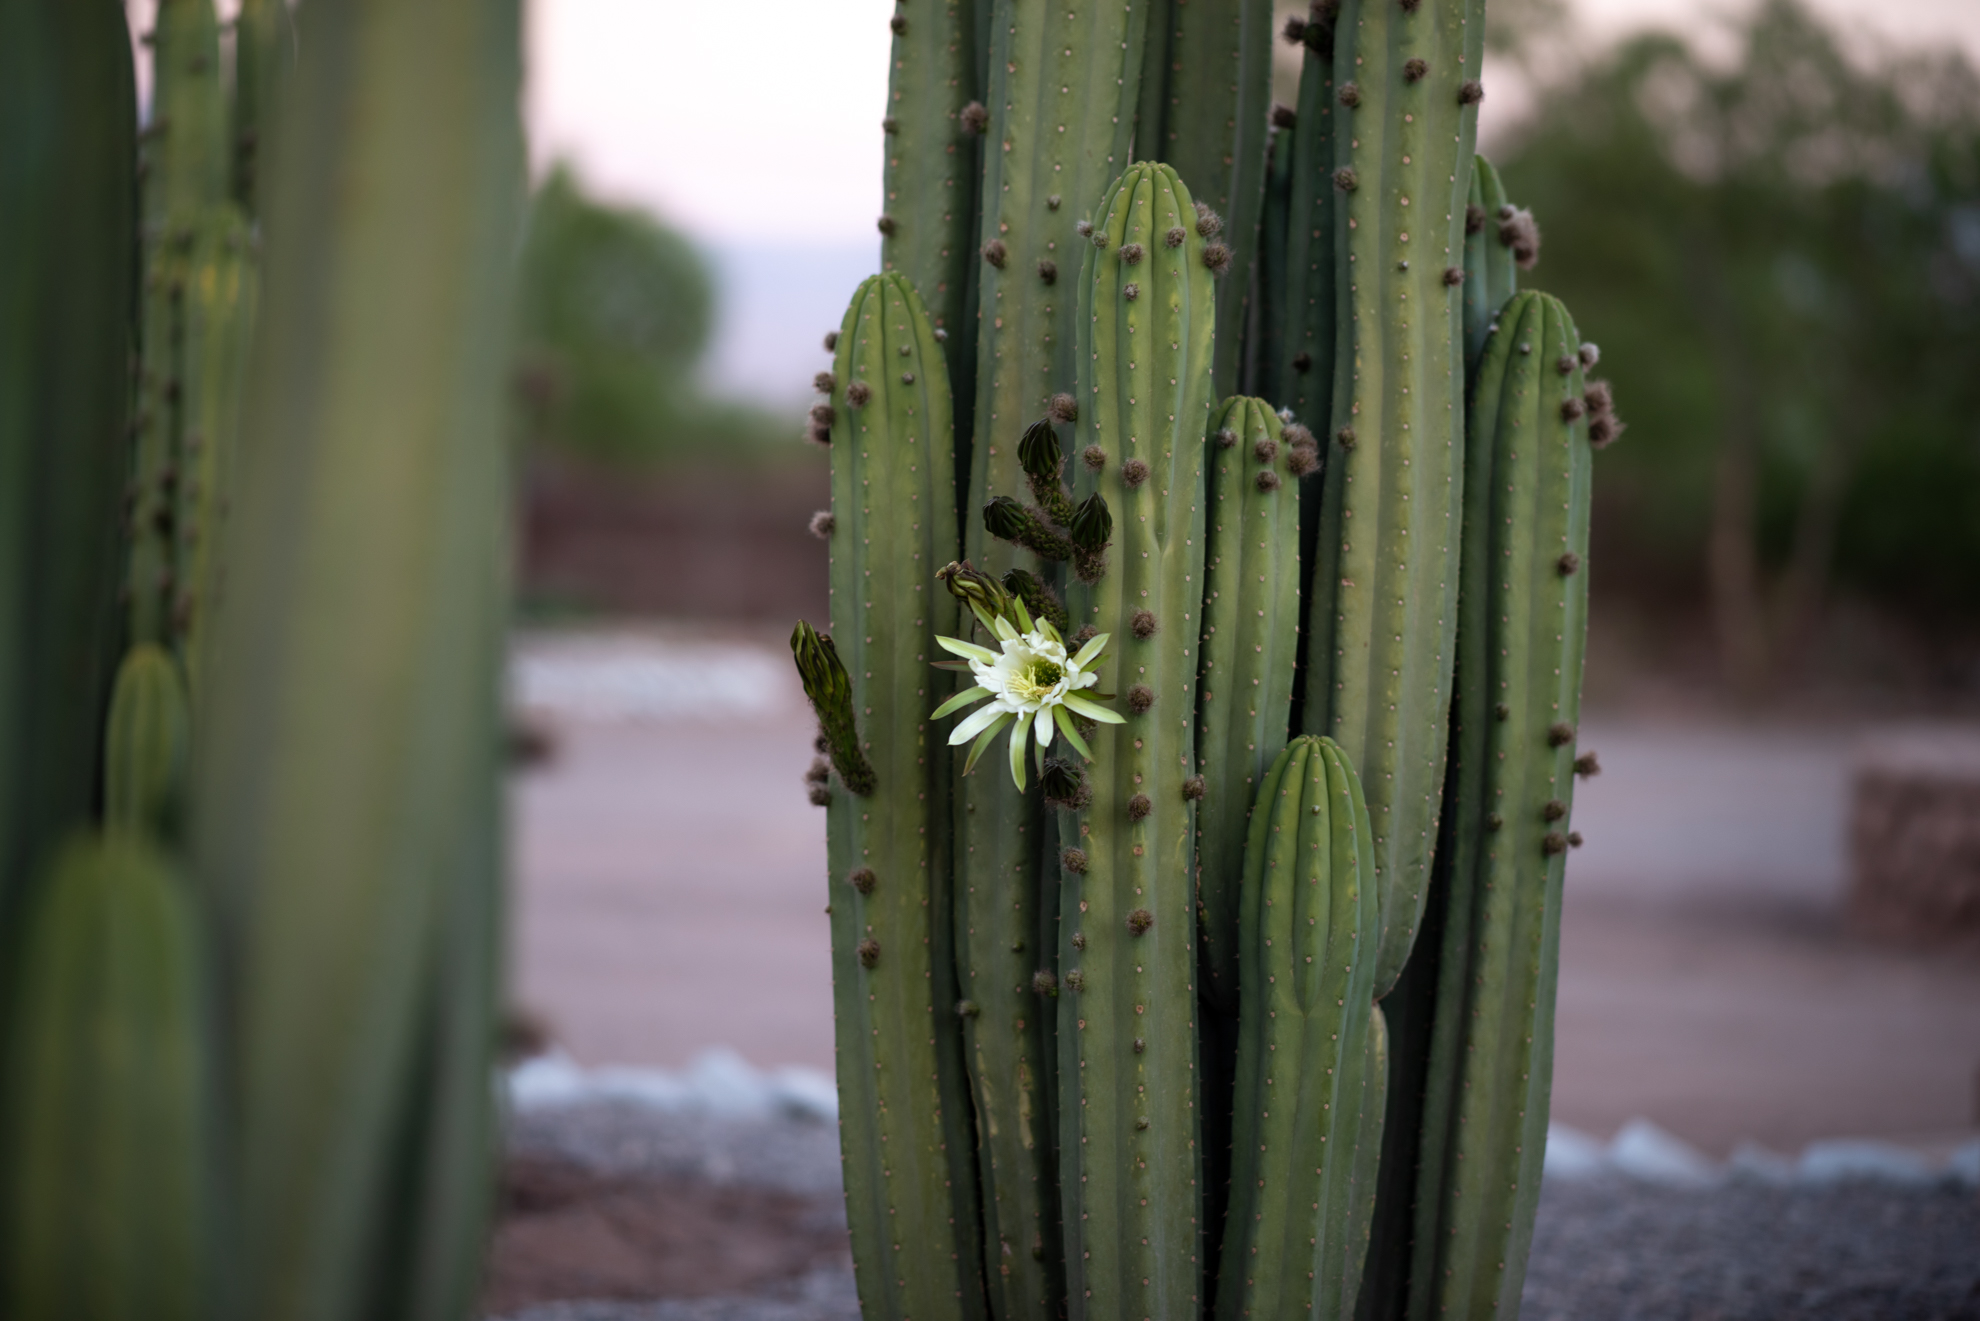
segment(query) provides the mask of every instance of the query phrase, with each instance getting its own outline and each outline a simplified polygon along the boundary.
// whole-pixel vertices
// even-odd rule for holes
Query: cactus
[[[1222,222],[1219,240],[1232,253],[1230,274],[1218,285],[1214,385],[1219,398],[1238,389],[1253,268],[1260,252],[1259,233],[1269,128],[1273,11],[1271,0],[1227,0],[1223,3],[1188,3],[1183,0],[1153,0],[1147,31],[1133,151],[1136,159],[1166,161],[1191,188],[1194,200],[1208,207]]]
[[[1322,488],[1318,541],[1311,581],[1305,727],[1336,738],[1355,761],[1368,791],[1379,883],[1382,951],[1375,976],[1378,999],[1394,983],[1410,951],[1423,908],[1440,802],[1456,619],[1456,526],[1462,512],[1463,380],[1460,357],[1463,201],[1470,173],[1476,102],[1469,91],[1483,49],[1481,0],[1430,0],[1418,6],[1347,0],[1340,10],[1333,64],[1342,124],[1334,134],[1334,186],[1340,192],[1339,265],[1331,446]]]
[[[1481,364],[1470,416],[1460,652],[1446,824],[1437,867],[1447,894],[1416,1188],[1409,1315],[1516,1315],[1539,1189],[1548,1115],[1561,890],[1576,758],[1575,741],[1585,634],[1590,471],[1581,347],[1573,321],[1550,295],[1520,293],[1503,309]]]
[[[1305,735],[1286,746],[1261,779],[1248,832],[1240,937],[1244,993],[1235,1100],[1230,1212],[1219,1265],[1217,1318],[1313,1316],[1338,1318],[1352,1314],[1365,1240],[1360,1213],[1373,1204],[1355,1196],[1369,1067],[1377,1056],[1369,1041],[1377,935],[1371,826],[1359,779],[1340,747],[1330,740]]]
[[[1476,373],[1488,336],[1498,314],[1517,289],[1517,273],[1521,264],[1514,254],[1514,242],[1503,226],[1517,212],[1509,203],[1496,168],[1482,154],[1475,156],[1465,215],[1464,266],[1464,315],[1465,361],[1468,380]]]
[[[116,656],[117,589],[122,571],[116,528],[123,484],[135,263],[135,94],[129,41],[120,6],[109,0],[0,6],[0,223],[0,249],[8,253],[9,278],[0,302],[0,926],[12,925],[16,896],[51,847],[89,819],[96,792],[103,718]]]
[[[1281,748],[1289,722],[1298,616],[1298,479],[1316,463],[1309,433],[1300,428],[1291,433],[1263,400],[1236,397],[1226,401],[1212,425],[1208,453],[1208,510],[1196,744],[1209,791],[1197,810],[1200,925],[1200,970],[1203,999],[1223,1015],[1238,1012],[1238,907],[1248,821],[1261,777]]]
[[[1253,272],[1253,292],[1248,308],[1240,389],[1245,393],[1272,401],[1284,398],[1283,373],[1288,357],[1281,344],[1291,325],[1285,304],[1292,278],[1289,268],[1292,188],[1298,144],[1295,111],[1275,106],[1259,225],[1258,253]]]
[[[203,950],[193,902],[168,864],[140,835],[116,831],[105,838],[79,837],[58,852],[26,924],[7,1038],[4,1103],[0,1105],[0,1153],[9,1174],[0,1214],[7,1229],[0,1276],[5,1315],[23,1318],[86,1317],[110,1321],[201,1321],[215,1315],[215,1118]]]
[[[156,644],[142,643],[126,654],[119,668],[112,696],[104,743],[104,816],[107,826],[175,839],[180,824],[189,747],[190,717],[183,679],[172,655]]]
[[[1318,15],[1311,21],[1288,28],[1288,35],[1298,34],[1303,54],[1298,101],[1291,125],[1281,131],[1289,136],[1284,184],[1287,193],[1284,249],[1277,259],[1282,284],[1275,294],[1260,294],[1280,309],[1280,328],[1268,341],[1277,348],[1274,357],[1260,357],[1260,393],[1290,409],[1296,418],[1317,430],[1329,427],[1335,383],[1335,347],[1338,334],[1337,274],[1342,262],[1337,233],[1343,197],[1336,185],[1336,117],[1345,114],[1335,94],[1333,26]]]
[[[254,451],[242,465],[225,540],[229,583],[195,728],[193,867],[227,946],[239,1235],[236,1284],[243,1313],[262,1318],[398,1315],[430,1297],[428,1281],[473,1281],[479,1251],[477,1181],[485,1184],[485,1149],[454,1185],[440,1186],[397,1144],[444,1122],[470,1134],[487,1122],[490,1034],[414,1061],[446,1032],[446,1013],[489,1015],[492,986],[444,976],[436,955],[454,938],[489,940],[492,921],[451,926],[450,885],[471,885],[492,908],[500,875],[487,787],[499,729],[494,648],[501,633],[506,472],[501,423],[512,266],[523,165],[517,110],[520,20],[513,1],[421,0],[410,5],[312,5],[307,39],[283,96],[265,181],[267,279],[243,421]],[[428,1245],[453,1246],[455,1261],[406,1260]]]
[[[947,771],[932,724],[937,634],[953,633],[957,606],[933,576],[956,552],[951,399],[943,351],[920,299],[902,275],[870,277],[855,294],[836,339],[832,469],[831,596],[836,634],[848,640],[844,658],[806,627],[794,642],[806,686],[826,730],[853,732],[870,780],[847,776],[840,732],[830,735],[844,791],[832,794],[828,816],[835,1013],[845,1194],[862,1306],[867,1317],[986,1316],[968,1091],[958,1024]]]
[[[1195,799],[1194,692],[1204,549],[1203,456],[1210,411],[1214,289],[1192,197],[1172,169],[1144,162],[1125,171],[1102,201],[1081,272],[1080,437],[1105,455],[1097,467],[1081,464],[1080,492],[1099,492],[1117,515],[1109,566],[1097,582],[1068,587],[1071,621],[1120,639],[1116,675],[1132,714],[1125,725],[1101,725],[1092,738],[1091,802],[1062,819],[1060,1044],[1061,1186],[1071,1315],[1076,1318],[1179,1316],[1198,1310],[1202,1301],[1200,1148],[1197,1140],[1196,985],[1192,891]]]
[[[882,270],[899,272],[920,295],[944,349],[950,379],[958,394],[954,402],[958,454],[967,459],[976,348],[975,299],[979,258],[976,250],[982,141],[989,115],[982,103],[983,52],[978,49],[977,9],[988,9],[990,0],[940,0],[894,18],[889,88],[883,125],[885,149],[885,209],[878,222],[882,236]],[[957,479],[966,483],[966,461]]]

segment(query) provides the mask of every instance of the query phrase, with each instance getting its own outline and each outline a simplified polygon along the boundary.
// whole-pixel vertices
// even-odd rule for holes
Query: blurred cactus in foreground
[[[793,643],[823,731],[809,792],[829,809],[843,1144],[863,1308],[868,1318],[1427,1317],[1516,1297],[1546,1104],[1554,930],[1581,663],[1590,443],[1617,431],[1607,387],[1583,384],[1578,340],[1557,303],[1510,300],[1539,233],[1472,150],[1485,22],[1480,0],[1318,0],[1283,31],[1305,57],[1298,107],[1267,108],[1267,4],[1246,0],[1075,3],[983,0],[895,16],[883,275],[862,288],[838,333],[811,431],[832,449],[834,503],[813,525],[831,544],[836,649],[803,623]],[[1477,700],[1499,676],[1547,676],[1481,788]],[[1515,540],[1561,544],[1501,583],[1498,484],[1508,480],[1554,509]],[[963,600],[976,640],[942,639],[974,686],[949,695],[922,640],[955,615]],[[1498,836],[1478,805],[1517,782],[1539,816]],[[1506,957],[1508,939],[1519,996],[1477,999],[1467,968]],[[980,1202],[913,1222],[919,1270],[907,1270],[907,1204],[936,1207],[976,1185]],[[955,988],[967,1085],[952,1086],[943,999]],[[888,1094],[890,1060],[912,1060],[917,1092]],[[1488,651],[1478,634],[1503,610],[1523,622]],[[1498,1273],[1432,1281],[1491,1257]],[[1503,883],[1477,874],[1507,848]]]
[[[506,584],[503,382],[523,166],[517,111],[520,18],[513,2],[310,0],[300,42],[285,4],[248,0],[227,44],[210,0],[161,0],[152,33],[153,97],[140,148],[129,32],[111,0],[0,6],[0,128],[0,226],[11,271],[0,313],[0,913],[0,958],[10,970],[0,1008],[0,1286],[10,1318],[468,1318],[478,1293],[494,1145],[492,1079],[502,874],[497,735]]]

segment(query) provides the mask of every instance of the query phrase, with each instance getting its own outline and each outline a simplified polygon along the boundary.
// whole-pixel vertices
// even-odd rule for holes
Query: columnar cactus
[[[1204,563],[1203,442],[1210,421],[1214,285],[1205,259],[1214,247],[1186,186],[1163,164],[1130,166],[1101,201],[1082,269],[1079,390],[1081,439],[1098,454],[1081,466],[1080,491],[1099,493],[1115,513],[1110,560],[1098,581],[1068,587],[1071,622],[1119,640],[1115,677],[1129,722],[1096,729],[1089,800],[1063,828],[1059,1025],[1061,1184],[1071,1316],[1093,1319],[1188,1315],[1203,1302],[1193,886],[1196,800],[1205,789],[1196,769],[1194,700]]]
[[[1532,231],[1530,216],[1521,224],[1518,211],[1510,205],[1496,168],[1482,154],[1475,156],[1464,221],[1464,341],[1467,378],[1475,373],[1495,318],[1517,289],[1517,273],[1522,266],[1531,266],[1538,250],[1522,245]]]
[[[472,1303],[486,1209],[494,933],[501,876],[491,785],[498,755],[507,483],[502,423],[514,248],[524,164],[517,108],[520,32],[514,0],[419,0],[395,5],[313,4],[298,63],[284,91],[265,177],[267,278],[243,420],[253,458],[241,466],[225,537],[228,583],[197,715],[191,867],[225,941],[239,1239],[230,1256],[243,1315],[327,1321],[385,1314],[463,1315]],[[427,1134],[460,1136],[466,1160]],[[416,1161],[401,1144],[421,1134]]]
[[[0,1274],[0,1304],[11,1318],[93,1317],[113,1321],[202,1321],[215,1315],[217,1137],[205,946],[184,881],[139,832],[117,831],[101,839],[77,839],[58,853],[29,911],[6,1036],[8,1086],[0,1112],[0,1153],[9,1171],[0,1219],[6,1228]]]
[[[104,741],[104,818],[108,825],[165,839],[175,838],[179,829],[190,744],[190,715],[181,668],[171,654],[155,643],[142,643],[128,651],[119,668],[109,710]]]
[[[1463,584],[1452,764],[1438,868],[1447,895],[1416,1189],[1409,1315],[1516,1316],[1539,1189],[1548,1118],[1561,891],[1566,852],[1580,840],[1569,830],[1585,632],[1591,459],[1582,349],[1574,324],[1557,299],[1528,291],[1504,306],[1481,363],[1470,413]]]
[[[1337,116],[1332,184],[1340,196],[1338,291],[1330,452],[1323,480],[1318,541],[1311,577],[1305,728],[1335,737],[1355,761],[1368,791],[1379,881],[1382,943],[1375,990],[1384,995],[1402,969],[1423,910],[1440,803],[1456,620],[1456,529],[1462,513],[1463,393],[1460,328],[1464,199],[1470,174],[1483,17],[1481,0],[1431,0],[1407,6],[1384,0],[1344,0],[1332,46]]]
[[[855,732],[864,772],[849,774],[840,731],[832,739],[840,777],[828,814],[836,1038],[841,1080],[841,1137],[847,1208],[863,1305],[869,1317],[986,1316],[970,1105],[957,1018],[947,769],[931,713],[943,692],[934,637],[955,632],[957,604],[933,576],[956,550],[951,399],[943,349],[918,295],[902,276],[891,273],[869,278],[856,293],[838,333],[833,376],[831,595],[836,651],[802,625],[795,643],[801,673],[826,728]]]
[[[1219,398],[1238,389],[1252,270],[1260,252],[1259,227],[1266,164],[1274,15],[1271,0],[1234,0],[1219,4],[1151,0],[1133,149],[1135,159],[1164,161],[1192,188],[1194,198],[1222,221],[1219,239],[1231,253],[1229,276],[1218,284],[1214,382]]]
[[[1298,37],[1304,54],[1297,107],[1280,115],[1287,158],[1274,166],[1285,175],[1286,211],[1283,246],[1276,256],[1281,278],[1277,291],[1261,291],[1261,299],[1278,305],[1276,334],[1266,330],[1254,356],[1261,374],[1255,388],[1292,411],[1296,419],[1320,432],[1329,428],[1335,384],[1335,347],[1338,334],[1337,275],[1341,263],[1337,235],[1343,195],[1336,185],[1335,120],[1343,114],[1334,92],[1335,43],[1331,18],[1317,12],[1310,21],[1294,20],[1287,33]]]
[[[12,921],[16,896],[52,846],[89,818],[98,787],[102,722],[116,656],[117,589],[123,574],[117,526],[126,473],[126,428],[136,254],[135,97],[129,39],[120,5],[111,0],[0,7],[0,249],[9,254],[6,293],[0,300],[0,922]]]
[[[1360,781],[1342,750],[1330,740],[1305,735],[1289,744],[1266,771],[1255,797],[1245,858],[1240,964],[1244,985],[1234,1111],[1231,1195],[1215,1300],[1218,1319],[1353,1315],[1372,1200],[1355,1194],[1362,1151],[1379,1149],[1381,1112],[1368,1112],[1374,963],[1377,941],[1372,831]]]

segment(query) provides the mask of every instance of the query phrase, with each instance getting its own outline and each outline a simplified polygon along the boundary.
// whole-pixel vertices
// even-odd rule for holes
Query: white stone
[[[1674,1187],[1702,1188],[1712,1186],[1721,1180],[1722,1174],[1716,1165],[1698,1150],[1643,1118],[1634,1118],[1625,1123],[1611,1142],[1608,1153],[1609,1164],[1618,1171],[1640,1181]]]

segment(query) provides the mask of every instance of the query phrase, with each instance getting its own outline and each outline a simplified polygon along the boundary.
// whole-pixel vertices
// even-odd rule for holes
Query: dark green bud
[[[1019,462],[1026,474],[1038,482],[1057,482],[1063,466],[1063,455],[1050,419],[1042,419],[1028,427],[1019,442],[1018,451]]]
[[[1069,531],[1072,543],[1080,549],[1091,553],[1103,549],[1111,539],[1113,528],[1111,512],[1104,499],[1098,492],[1094,492],[1076,507]]]

